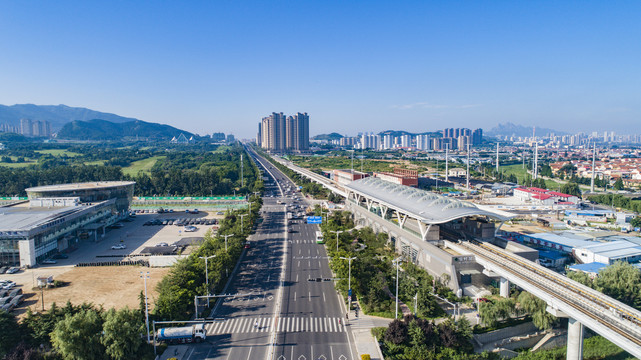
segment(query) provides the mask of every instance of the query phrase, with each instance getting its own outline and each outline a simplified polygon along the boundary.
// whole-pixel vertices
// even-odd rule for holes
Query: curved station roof
[[[515,216],[502,211],[495,211],[488,209],[482,209],[470,202],[466,202],[407,186],[395,184],[375,177],[369,177],[351,182],[344,187],[350,191],[365,197],[390,208],[406,214],[428,224],[440,224],[464,217],[473,216],[486,216],[501,221],[505,221]]]

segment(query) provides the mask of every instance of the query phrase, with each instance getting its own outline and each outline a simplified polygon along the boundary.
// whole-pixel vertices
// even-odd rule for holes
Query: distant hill
[[[343,138],[344,136],[338,133],[332,132],[334,133],[326,134],[320,134],[312,137],[311,139],[314,140],[337,140]]]
[[[77,120],[85,121],[93,119],[99,119],[109,121],[115,123],[120,123],[139,120],[137,119],[124,117],[109,113],[105,113],[84,108],[76,107],[71,107],[64,105],[45,105],[23,104],[17,104],[12,106],[0,105],[0,124],[5,123],[14,126],[20,126],[20,119],[24,118],[34,120],[49,121],[52,132],[59,130],[66,124],[72,121]]]
[[[517,125],[509,122],[507,123],[498,125],[485,133],[484,135],[489,136],[512,136],[531,137],[533,133],[533,126],[525,127],[527,126]],[[568,134],[564,132],[546,128],[536,127],[535,132],[535,136],[546,136],[550,134],[560,135],[564,135]]]
[[[382,136],[386,135],[390,135],[394,137],[405,135],[415,136],[418,135],[431,135],[437,137],[442,135],[442,133],[440,132],[431,132],[413,133],[405,131],[386,130],[386,131],[381,132],[378,134]]]
[[[83,140],[120,140],[124,138],[135,138],[135,137],[159,140],[170,140],[173,136],[177,137],[182,133],[188,138],[192,136],[197,137],[197,135],[166,125],[146,122],[139,120],[117,123],[99,119],[95,119],[87,121],[80,121],[76,120],[66,124],[58,133],[58,138],[64,139]]]

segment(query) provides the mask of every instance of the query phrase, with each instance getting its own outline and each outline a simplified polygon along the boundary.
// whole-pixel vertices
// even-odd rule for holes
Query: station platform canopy
[[[464,201],[408,186],[396,184],[374,177],[363,178],[345,185],[346,190],[371,201],[406,214],[426,224],[440,224],[464,217],[479,216],[484,216],[501,221],[507,221],[515,215],[502,211],[498,211],[491,209],[483,209],[470,202]]]

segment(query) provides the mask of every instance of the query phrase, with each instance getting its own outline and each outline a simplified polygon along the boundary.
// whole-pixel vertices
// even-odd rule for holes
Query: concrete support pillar
[[[508,279],[504,278],[500,278],[500,296],[505,298],[509,298],[510,294],[510,283]]]
[[[568,324],[567,353],[566,360],[583,360],[582,352],[584,331],[582,323],[572,318],[568,318]]]

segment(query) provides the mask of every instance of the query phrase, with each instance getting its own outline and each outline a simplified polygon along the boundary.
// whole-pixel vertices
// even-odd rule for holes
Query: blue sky
[[[253,138],[259,120],[273,111],[310,113],[310,135],[333,131],[345,134],[392,129],[427,132],[445,127],[490,128],[502,122],[548,127],[569,132],[603,130],[641,134],[641,1],[385,1],[107,1],[0,1],[0,103],[67,104],[173,125],[202,134],[220,131]]]

